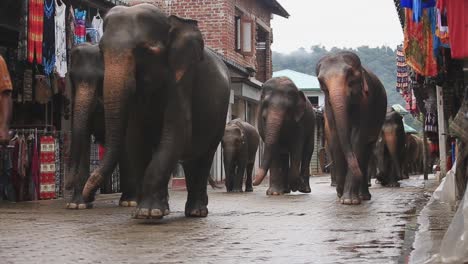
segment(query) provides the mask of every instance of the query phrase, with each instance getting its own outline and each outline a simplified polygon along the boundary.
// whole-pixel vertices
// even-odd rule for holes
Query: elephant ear
[[[297,122],[301,120],[303,116],[306,109],[306,100],[308,100],[305,95],[302,91],[298,91],[298,100],[295,111],[294,116],[295,121]]]
[[[174,73],[175,81],[178,82],[182,79],[187,71],[197,63],[203,60],[204,44],[203,38],[198,26],[198,22],[195,20],[181,18],[174,15],[172,15],[168,18],[170,26],[168,42],[168,62],[170,67]]]

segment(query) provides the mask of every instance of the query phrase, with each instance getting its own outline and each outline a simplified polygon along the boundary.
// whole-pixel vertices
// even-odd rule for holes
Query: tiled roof
[[[274,0],[262,0],[263,2],[271,8],[272,8],[272,13],[283,17],[288,18],[290,15],[281,5],[278,1]]]
[[[286,70],[282,70],[274,72],[273,73],[273,77],[279,77],[284,76],[290,78],[300,90],[309,91],[320,91],[320,85],[318,80],[317,77],[303,73],[288,69],[284,69]]]

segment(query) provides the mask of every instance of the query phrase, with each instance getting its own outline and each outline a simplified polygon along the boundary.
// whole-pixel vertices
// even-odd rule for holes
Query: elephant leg
[[[235,175],[234,173],[233,186],[233,192],[242,192],[242,188],[244,175],[245,173],[246,165],[244,161],[240,160],[237,164],[237,169]]]
[[[360,189],[359,196],[361,200],[369,200],[371,199],[371,195],[369,191],[370,180],[370,176],[367,169],[371,158],[370,157],[373,151],[372,151],[374,147],[374,144],[369,144],[368,147],[367,147],[362,150],[363,154],[361,156],[360,168],[363,173],[363,179],[361,183]]]
[[[119,203],[120,206],[125,207],[134,207],[137,205],[136,198],[136,175],[132,175],[129,170],[129,165],[128,159],[126,153],[128,152],[124,146],[123,156],[122,154],[119,162],[120,178],[120,186],[122,193]]]
[[[301,176],[303,183],[304,181],[304,189],[300,189],[299,191],[303,193],[309,193],[311,192],[310,183],[309,184],[310,178],[310,164],[313,152],[313,142],[311,139],[312,143],[310,142],[309,142],[304,149],[301,164],[300,178]]]
[[[343,196],[341,198],[341,203],[349,205],[356,205],[361,203],[361,197],[370,199],[370,194],[366,188],[368,188],[367,175],[367,168],[368,164],[369,152],[371,149],[369,145],[364,143],[365,141],[357,132],[355,136],[360,138],[352,140],[357,143],[353,147],[353,152],[355,153],[360,169],[362,173],[362,178],[358,178],[353,175],[349,169],[346,176]]]
[[[252,176],[254,165],[253,161],[252,163],[248,163],[246,167],[246,175],[245,188],[245,192],[253,192],[252,177]]]
[[[184,162],[184,169],[186,177],[187,187],[188,194],[187,199],[185,206],[185,217],[206,217],[208,214],[208,210],[207,206],[208,204],[207,185],[206,183],[209,176],[212,163],[214,156],[214,152],[210,152],[212,153],[206,154],[195,160]]]
[[[285,190],[289,190],[287,184],[288,179],[287,178],[287,168],[288,167],[284,168],[284,160],[287,155],[278,153],[273,153],[270,169],[270,178],[269,187],[266,193],[268,195],[281,195],[287,191]]]
[[[90,174],[90,143],[88,139],[87,144],[82,144],[84,145],[80,147],[81,151],[79,158],[78,168],[76,172],[71,173],[78,173],[74,178],[72,194],[71,200],[67,203],[66,208],[69,209],[87,209],[92,208],[92,202],[86,203],[83,198],[82,193],[86,182]]]
[[[347,171],[347,164],[344,156],[342,151],[341,150],[338,146],[334,146],[331,151],[332,159],[333,163],[331,171],[335,178],[337,195],[340,199],[341,198],[343,194],[346,177]]]

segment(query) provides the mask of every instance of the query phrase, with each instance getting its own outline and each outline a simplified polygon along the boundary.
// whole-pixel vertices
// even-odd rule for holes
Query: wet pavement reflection
[[[133,209],[117,207],[119,195],[101,195],[92,210],[77,211],[64,209],[65,200],[18,203],[20,204],[0,203],[0,263],[286,263],[391,263],[402,262],[409,253],[411,243],[405,242],[405,231],[414,224],[416,213],[427,201],[427,183],[418,177],[402,181],[401,188],[383,188],[375,183],[371,188],[372,200],[357,206],[344,206],[338,202],[334,188],[330,186],[329,177],[312,177],[311,182],[312,194],[294,194],[276,197],[265,196],[266,186],[257,187],[253,193],[226,193],[222,190],[210,190],[209,217],[198,219],[184,217],[185,191],[170,191],[171,214],[162,220],[135,220],[130,218]]]

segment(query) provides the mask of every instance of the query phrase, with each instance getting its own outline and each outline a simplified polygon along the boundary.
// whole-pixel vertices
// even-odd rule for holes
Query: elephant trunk
[[[95,192],[102,181],[111,175],[116,166],[122,151],[121,147],[125,136],[128,113],[128,106],[131,94],[135,88],[135,64],[133,55],[131,50],[108,50],[103,53],[105,68],[103,93],[105,116],[105,122],[106,132],[105,136],[106,148],[106,152],[98,168],[92,173],[87,182],[83,191],[83,196],[85,200],[92,201]]]
[[[89,152],[90,146],[90,120],[92,112],[95,107],[96,89],[95,85],[85,82],[80,82],[76,88],[74,102],[72,130],[71,155],[71,162],[70,166],[69,177],[67,177],[65,185],[67,189],[70,189],[76,182],[79,171],[79,167],[81,162],[80,158],[82,157],[84,152]]]
[[[271,163],[273,156],[277,150],[278,141],[281,131],[281,127],[283,123],[285,114],[284,111],[276,110],[272,109],[269,113],[266,120],[265,133],[265,146],[263,155],[262,162],[254,180],[253,183],[254,186],[258,186],[262,182],[270,168]]]
[[[347,162],[348,167],[354,177],[360,178],[362,179],[363,175],[361,170],[357,159],[350,142],[350,138],[351,128],[348,119],[348,97],[342,84],[338,87],[332,87],[329,89],[330,97],[330,102],[332,110],[337,133],[339,140],[341,146]]]

